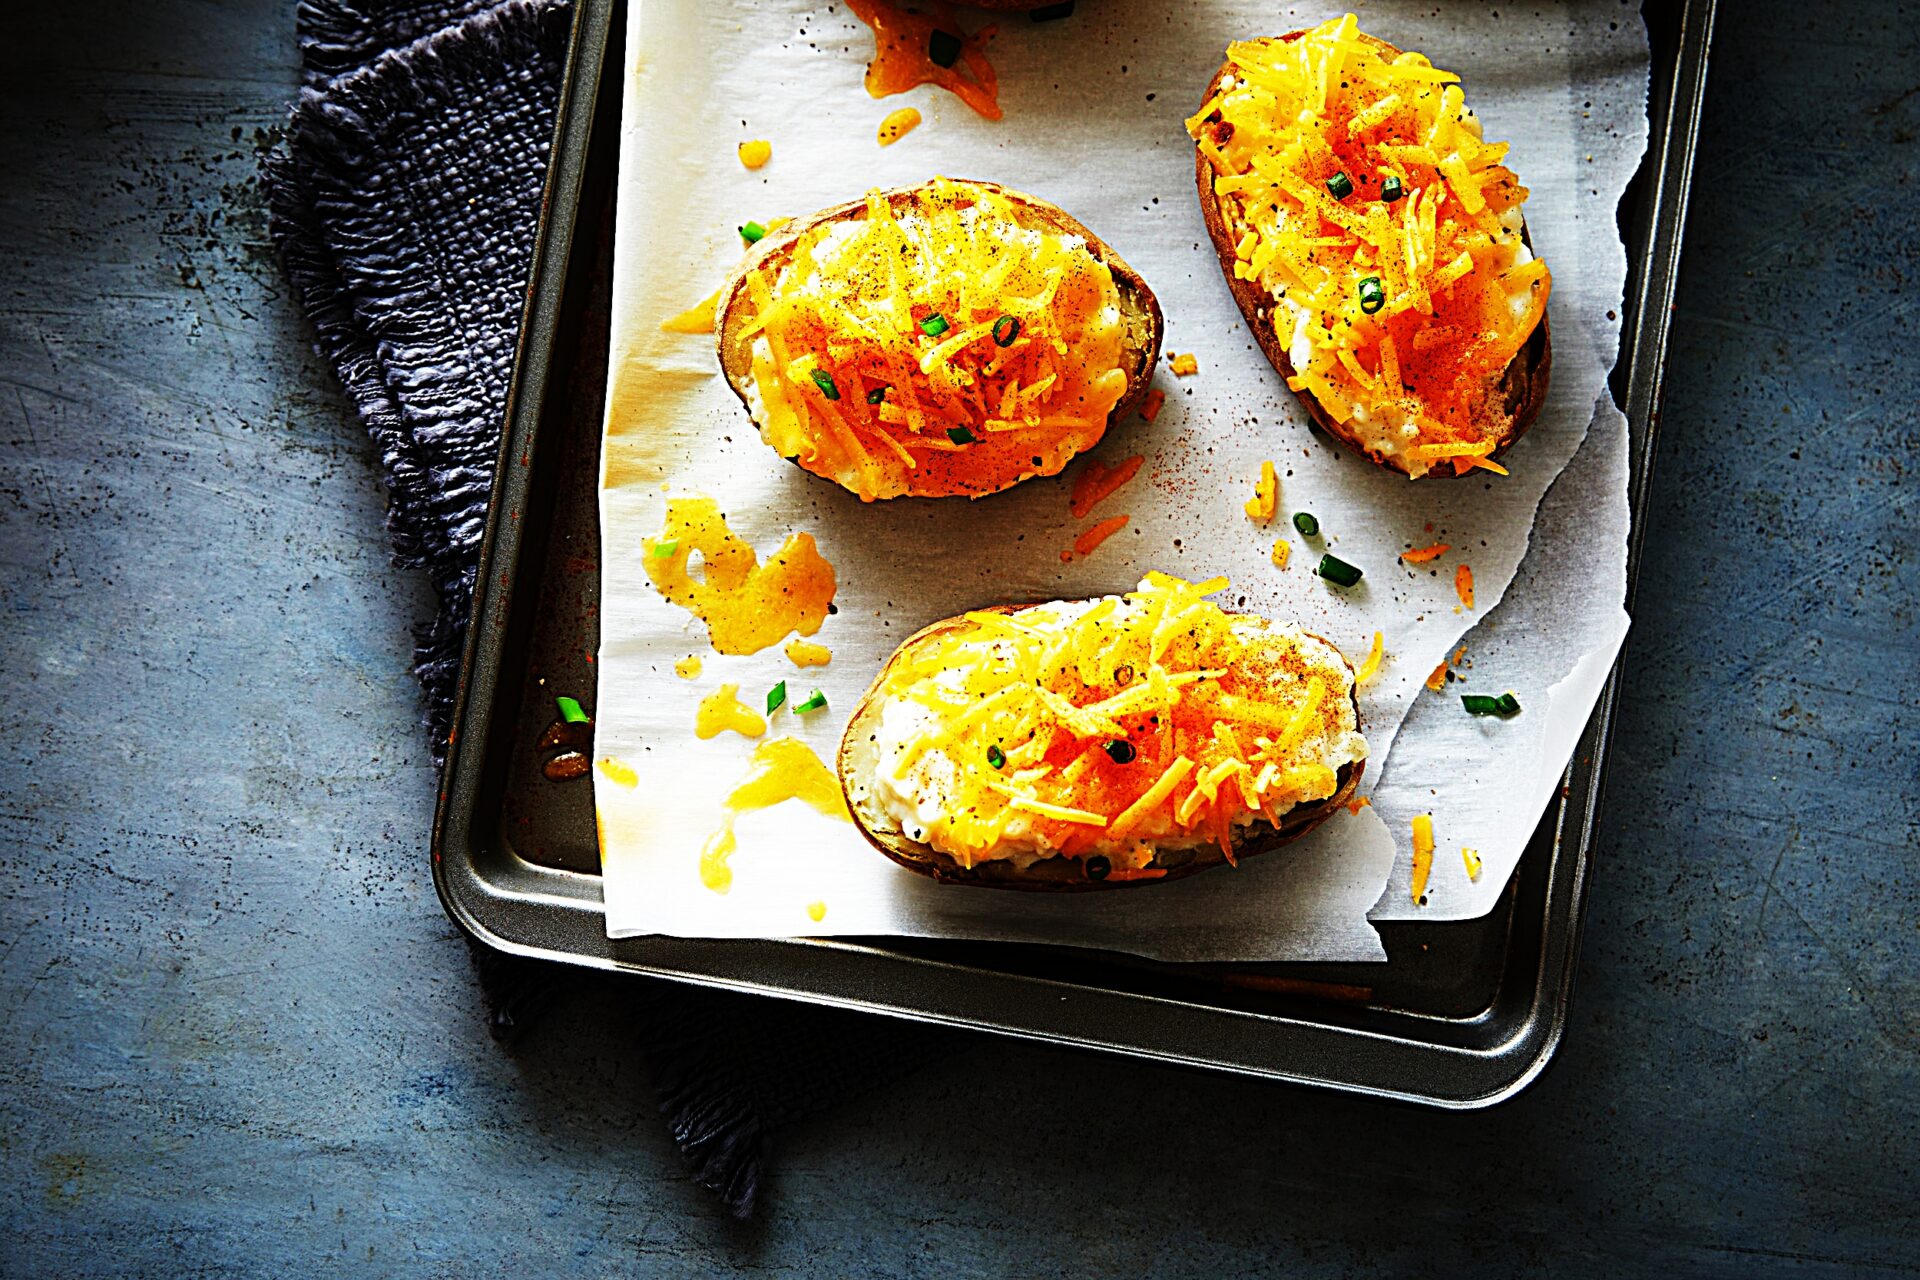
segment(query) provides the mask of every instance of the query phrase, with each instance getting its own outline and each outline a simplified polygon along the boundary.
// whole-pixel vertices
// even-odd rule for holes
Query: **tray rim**
[[[1573,755],[1556,819],[1543,903],[1544,925],[1563,915],[1563,928],[1544,928],[1526,1007],[1508,1036],[1489,1045],[1451,1045],[1334,1021],[1190,1002],[905,954],[853,939],[744,940],[606,939],[597,902],[539,892],[500,893],[479,874],[474,837],[479,781],[503,653],[501,629],[522,552],[529,470],[552,365],[598,100],[604,92],[616,0],[577,0],[501,447],[433,830],[432,867],[436,890],[449,917],[473,938],[506,953],[845,1008],[1452,1109],[1488,1107],[1524,1091],[1546,1069],[1564,1036],[1593,861],[1591,844],[1622,670],[1617,660]],[[1664,127],[1650,134],[1644,169],[1651,215],[1646,253],[1630,267],[1626,294],[1632,355],[1625,396],[1631,454],[1627,604],[1631,605],[1644,530],[1640,518],[1657,438],[1669,327],[1717,0],[1679,0],[1678,39],[1667,89]],[[592,935],[578,949],[541,945],[513,926],[522,909],[570,908],[593,917]],[[1180,1048],[1143,1043],[1101,1032],[1143,1012],[1143,1004],[1156,1012],[1159,1038],[1175,1033]],[[581,889],[598,877],[523,863],[506,854],[533,878]],[[959,999],[933,999],[935,974],[963,975]],[[1421,1089],[1401,1083],[1438,1067],[1443,1085]]]

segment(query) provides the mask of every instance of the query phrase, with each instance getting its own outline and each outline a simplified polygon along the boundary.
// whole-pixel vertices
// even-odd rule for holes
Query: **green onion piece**
[[[928,43],[928,57],[935,65],[944,68],[951,68],[957,60],[962,50],[963,41],[959,37],[949,32],[936,29],[930,33]]]
[[[883,402],[887,395],[889,388],[884,385],[867,392],[866,401],[870,405],[877,405]]]
[[[990,766],[996,770],[1002,769],[1006,762],[1006,758],[1001,748],[997,744],[988,746],[986,753],[986,759]]]
[[[1017,338],[1021,330],[1021,322],[1016,318],[1009,315],[1002,315],[992,325],[992,336],[996,345],[1003,348],[1010,346]]]
[[[1467,712],[1474,715],[1493,715],[1505,717],[1517,714],[1521,708],[1513,694],[1508,692],[1497,696],[1466,694],[1462,695],[1462,705]]]
[[[953,443],[964,445],[976,442],[976,438],[968,428],[962,427],[954,427],[948,429],[946,434]]]
[[[666,559],[675,555],[679,547],[679,540],[674,539],[657,540],[652,546],[651,554],[655,558]]]
[[[1324,554],[1317,568],[1318,575],[1342,587],[1352,587],[1361,580],[1363,573],[1361,569],[1329,554]]]
[[[936,312],[919,322],[920,329],[929,336],[937,337],[945,333],[950,327],[948,321],[940,314]]]
[[[824,370],[814,369],[811,374],[812,379],[828,401],[836,401],[840,399],[840,393],[830,373]]]
[[[1342,170],[1326,181],[1326,186],[1331,195],[1337,200],[1342,200],[1353,193],[1353,185],[1351,180]]]
[[[1319,524],[1315,516],[1307,512],[1298,512],[1292,518],[1293,525],[1301,535],[1309,537],[1316,536],[1319,532]]]
[[[1103,744],[1103,749],[1109,757],[1117,764],[1127,764],[1133,762],[1137,756],[1137,751],[1131,742],[1123,739],[1114,739]]]
[[[786,701],[787,693],[786,682],[782,680],[774,685],[768,692],[766,698],[766,711],[768,715],[772,714]]]
[[[1361,308],[1364,313],[1371,314],[1380,311],[1385,304],[1386,298],[1380,278],[1376,276],[1369,276],[1359,282],[1358,291]]]
[[[1402,198],[1404,193],[1400,178],[1396,175],[1389,175],[1383,180],[1381,190],[1381,198],[1384,202],[1391,203],[1395,202]]]
[[[767,228],[762,224],[756,221],[749,221],[738,229],[743,240],[750,244],[756,243],[767,235]]]
[[[794,712],[802,714],[825,708],[827,704],[827,698],[821,690],[815,688],[806,699],[793,707]]]
[[[590,718],[576,699],[566,696],[557,696],[555,701],[563,721],[570,724],[590,722]]]

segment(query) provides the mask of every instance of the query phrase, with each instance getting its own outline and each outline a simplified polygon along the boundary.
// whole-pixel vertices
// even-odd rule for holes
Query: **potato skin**
[[[1237,278],[1233,271],[1236,241],[1212,188],[1213,169],[1206,156],[1195,147],[1195,178],[1205,223],[1229,289],[1268,361],[1285,379],[1295,376],[1286,344],[1275,328],[1272,298],[1254,282]],[[1548,320],[1545,315],[1503,374],[1501,384],[1508,425],[1488,458],[1497,461],[1536,420],[1547,395],[1551,371],[1551,344]],[[1350,451],[1388,469],[1408,475],[1404,462],[1372,453],[1343,427],[1308,390],[1294,393],[1319,428]],[[1200,102],[1211,102],[1232,66],[1224,63],[1209,82]],[[1377,47],[1385,57],[1397,56],[1400,51],[1386,42],[1362,33],[1359,38]],[[1452,468],[1435,466],[1420,478],[1458,478]],[[1307,33],[1297,30],[1277,38],[1287,42],[1299,39]],[[1531,248],[1531,241],[1523,224],[1522,238]],[[1208,122],[1217,122],[1217,112]]]
[[[1108,266],[1118,290],[1128,332],[1126,343],[1128,389],[1107,416],[1106,431],[1133,412],[1148,392],[1160,353],[1165,321],[1157,299],[1143,278],[1106,243],[1071,215],[1042,199],[989,182],[965,179],[950,179],[955,185],[991,192],[1011,202],[1029,218],[1020,225],[1081,237],[1094,257]],[[751,415],[751,407],[740,383],[750,367],[750,346],[738,336],[748,316],[746,282],[757,268],[783,266],[801,236],[819,226],[865,214],[865,195],[785,224],[756,242],[722,288],[715,324],[717,354],[728,386]],[[881,192],[896,209],[912,205],[926,183]]]
[[[1021,870],[1008,861],[985,862],[967,869],[946,853],[886,826],[880,813],[867,799],[861,780],[872,773],[866,754],[871,751],[883,699],[878,695],[894,666],[919,645],[966,624],[963,616],[935,622],[907,638],[889,659],[861,699],[847,727],[836,758],[836,771],[857,830],[882,854],[909,870],[946,884],[1035,892],[1068,893],[1139,887],[1170,882],[1228,863],[1217,844],[1162,852],[1153,865],[1159,868],[1162,857],[1169,859],[1162,878],[1117,881],[1088,879],[1082,859],[1060,856],[1040,860]],[[1277,828],[1260,821],[1243,828],[1235,837],[1235,859],[1242,861],[1277,848],[1310,832],[1350,800],[1366,768],[1364,759],[1339,769],[1336,792],[1327,799],[1288,811]],[[1000,605],[978,611],[1010,614],[1031,606]],[[1357,684],[1349,694],[1358,720]]]

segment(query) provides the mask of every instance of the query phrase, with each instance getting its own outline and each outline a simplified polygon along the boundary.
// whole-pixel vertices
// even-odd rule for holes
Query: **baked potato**
[[[1359,30],[1351,13],[1310,30],[1233,44],[1187,128],[1195,143],[1195,176],[1206,225],[1235,300],[1267,357],[1326,433],[1375,462],[1413,477],[1466,474],[1478,468],[1504,473],[1497,460],[1537,417],[1549,384],[1551,348],[1546,311],[1552,276],[1533,250],[1521,209],[1529,193],[1502,163],[1509,145],[1487,144],[1454,76]]]
[[[1098,441],[1144,395],[1158,356],[1163,320],[1153,293],[1135,271],[1087,228],[1046,201],[989,183],[937,178],[916,186],[878,192],[782,226],[759,241],[721,291],[716,328],[721,369],[768,444],[782,456],[870,501],[905,496],[985,496],[1032,477],[1056,474]]]
[[[1354,672],[1334,645],[1294,627],[1224,611],[1202,598],[1226,581],[1196,584],[1155,573],[1124,596],[977,611],[926,627],[899,646],[855,710],[838,751],[838,773],[854,823],[875,847],[902,866],[945,883],[1037,891],[1082,891],[1173,880],[1275,848],[1311,830],[1349,799],[1364,770],[1367,747],[1359,728]]]

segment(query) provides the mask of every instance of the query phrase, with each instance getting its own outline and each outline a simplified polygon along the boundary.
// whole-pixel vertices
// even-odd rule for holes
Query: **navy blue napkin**
[[[264,164],[274,242],[323,355],[333,366],[381,456],[390,495],[388,525],[399,565],[425,569],[438,594],[437,614],[416,629],[415,669],[423,685],[433,757],[444,754],[525,291],[571,18],[566,0],[304,0],[297,11],[305,80],[282,146]],[[828,1106],[954,1046],[953,1033],[852,1014],[636,979],[614,980],[631,1007],[672,1134],[700,1180],[745,1218],[762,1182],[771,1127]],[[494,1036],[510,1044],[567,994],[608,980],[580,970],[502,955],[473,947]]]

